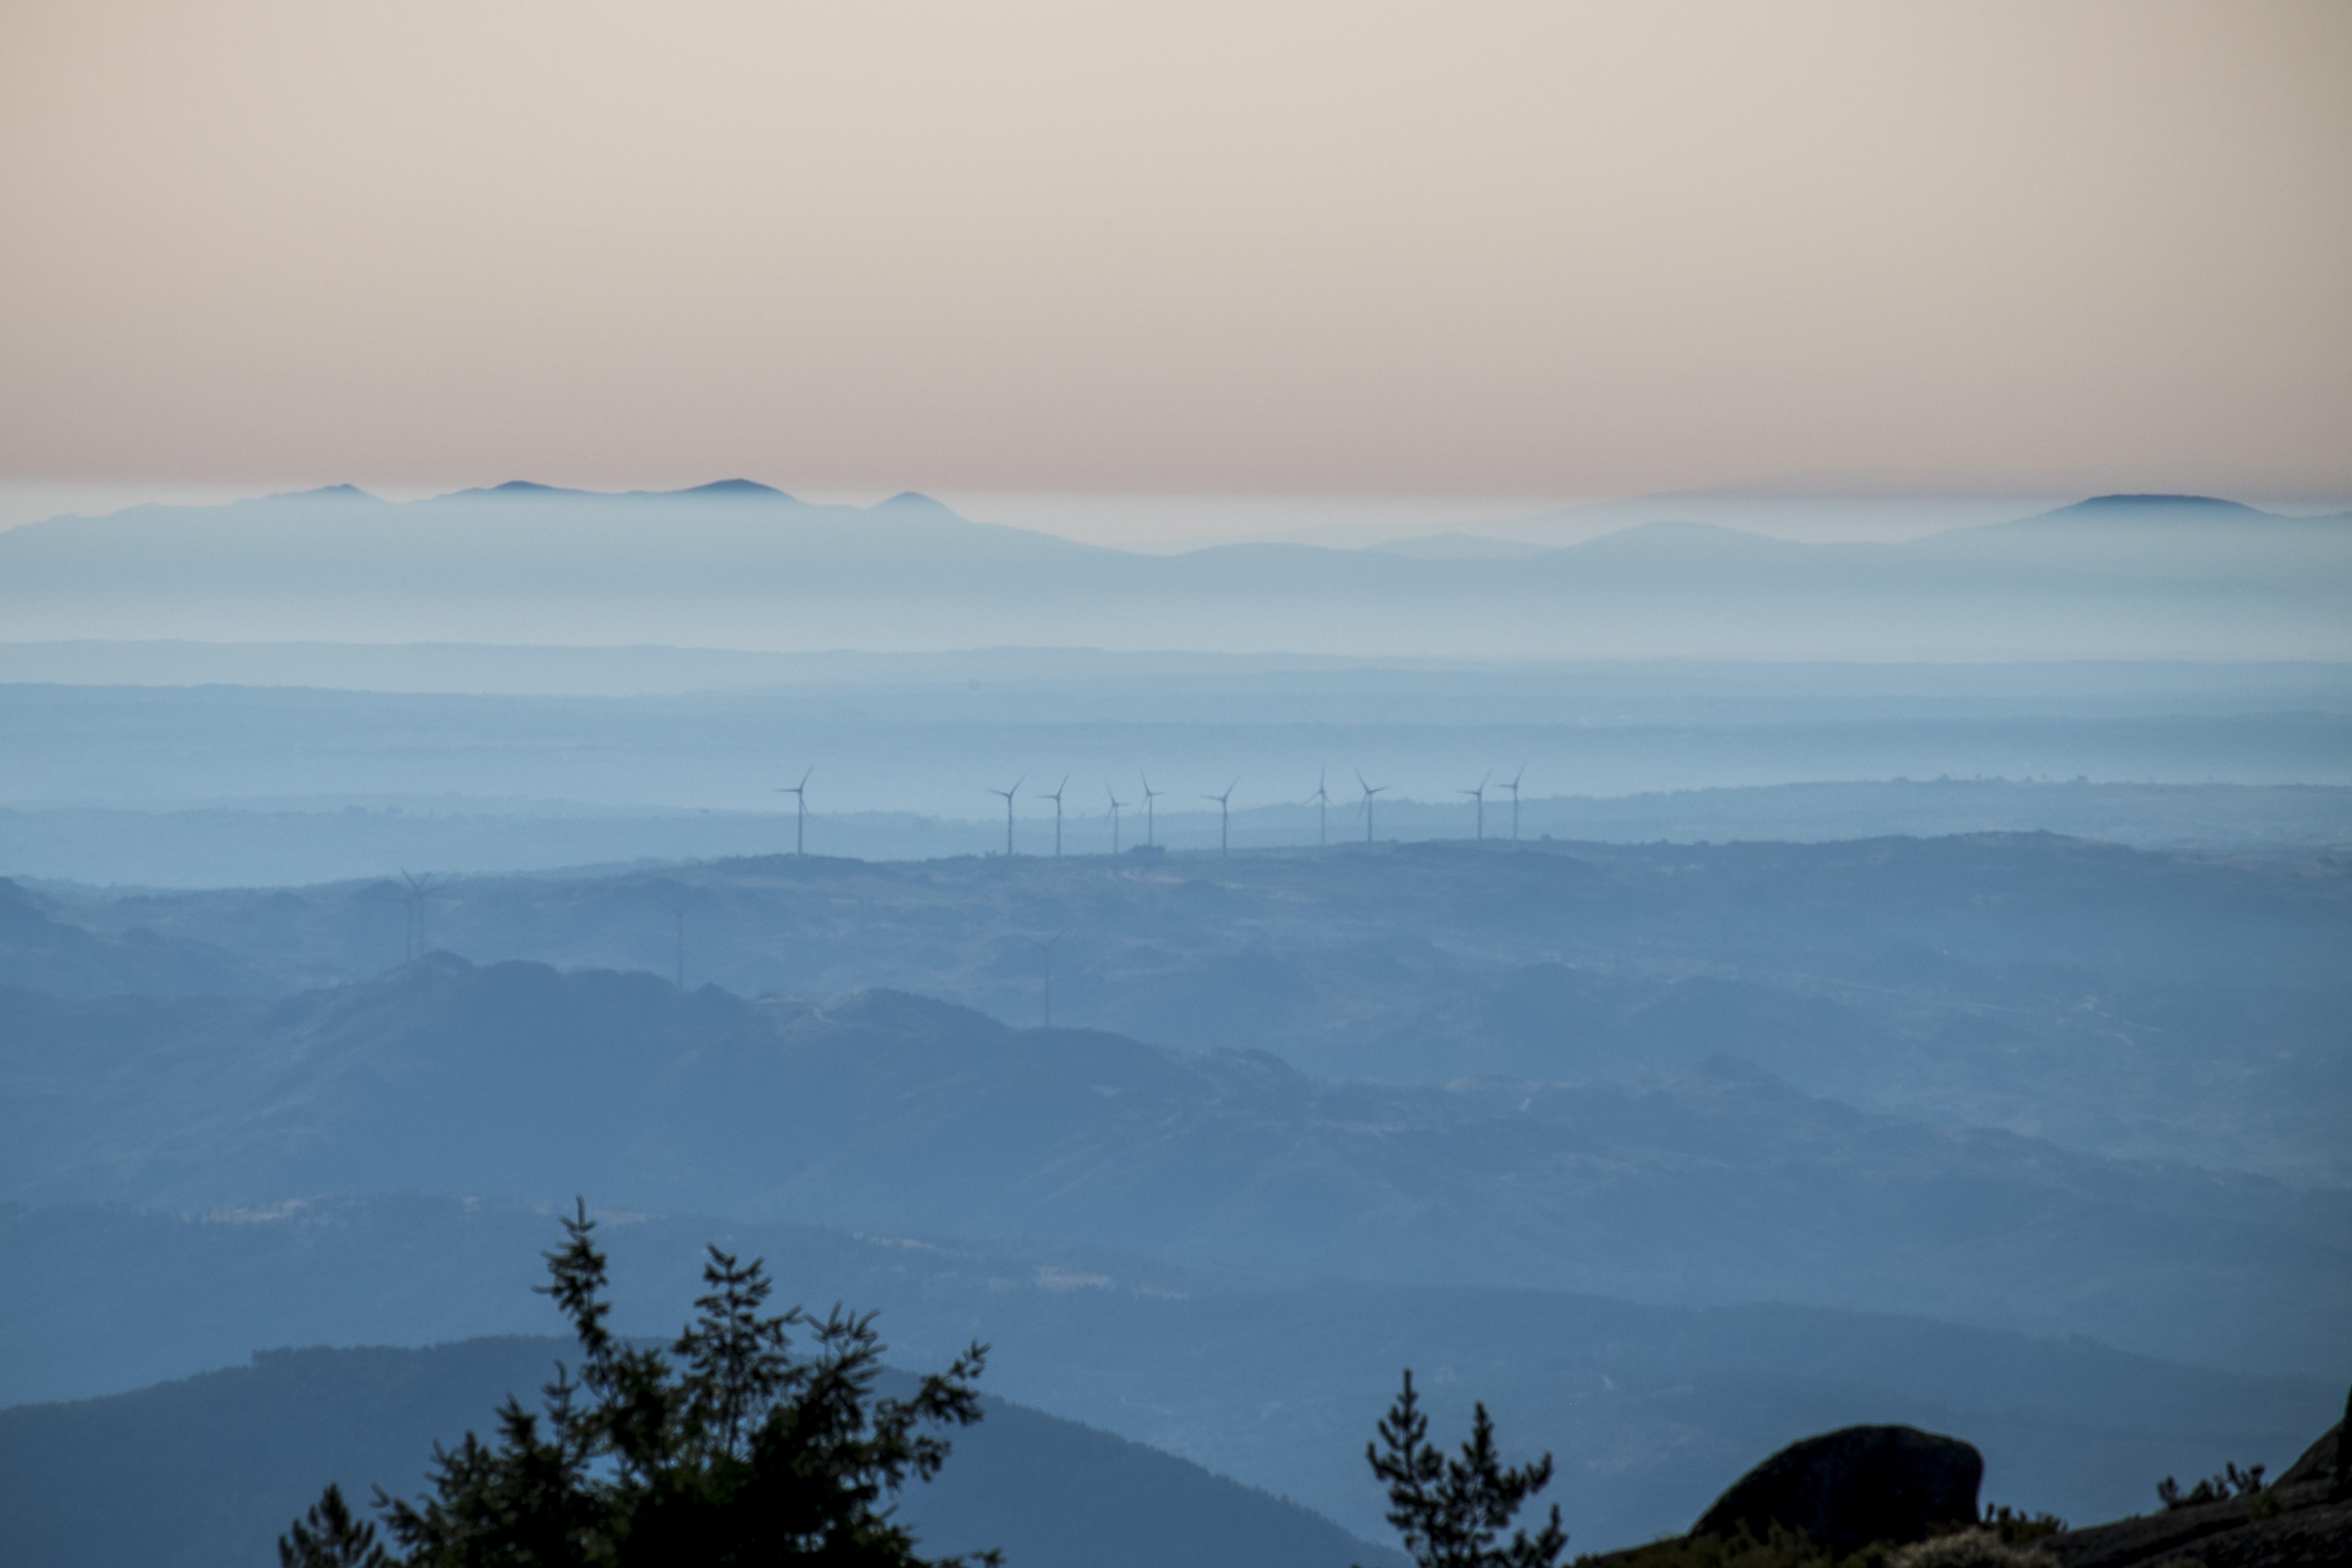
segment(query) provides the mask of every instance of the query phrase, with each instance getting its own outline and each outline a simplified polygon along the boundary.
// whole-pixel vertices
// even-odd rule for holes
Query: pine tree
[[[331,1482],[319,1502],[310,1509],[305,1519],[294,1522],[288,1534],[279,1538],[278,1548],[281,1568],[390,1568],[392,1560],[377,1542],[375,1525],[355,1519],[338,1486]]]
[[[971,1425],[982,1415],[972,1383],[983,1370],[986,1348],[977,1343],[905,1400],[875,1396],[884,1348],[870,1314],[764,1312],[772,1284],[761,1267],[711,1247],[695,1318],[668,1349],[630,1343],[611,1332],[607,1263],[583,1205],[565,1222],[566,1244],[546,1254],[551,1295],[582,1349],[577,1376],[561,1364],[537,1414],[510,1396],[499,1411],[494,1442],[468,1433],[454,1449],[436,1445],[428,1494],[412,1501],[375,1495],[399,1558],[374,1545],[373,1526],[355,1525],[334,1486],[280,1544],[282,1568],[488,1568],[491,1565],[723,1565],[810,1558],[849,1568],[941,1568],[997,1562],[996,1553],[933,1562],[917,1555],[915,1536],[891,1516],[904,1485],[935,1477],[950,1450],[937,1427]],[[793,1354],[795,1329],[814,1342],[811,1355]]]
[[[1378,1427],[1378,1441],[1367,1446],[1367,1457],[1376,1477],[1386,1484],[1391,1506],[1386,1517],[1420,1568],[1551,1568],[1569,1541],[1556,1504],[1534,1538],[1517,1529],[1507,1544],[1495,1544],[1526,1501],[1549,1483],[1554,1469],[1550,1454],[1528,1466],[1513,1468],[1501,1465],[1489,1415],[1482,1403],[1475,1407],[1473,1432],[1457,1457],[1449,1458],[1427,1441],[1428,1424],[1407,1368],[1401,1394]]]

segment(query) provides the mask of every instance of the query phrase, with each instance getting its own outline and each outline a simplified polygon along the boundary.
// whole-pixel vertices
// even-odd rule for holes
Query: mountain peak
[[[925,512],[953,516],[952,510],[940,502],[921,493],[909,490],[900,493],[877,505],[873,509],[903,512]]]
[[[2272,515],[2238,502],[2199,495],[2150,493],[2116,493],[2091,497],[2042,516],[2051,518],[2109,518],[2161,514],[2215,519],[2266,517]]]
[[[321,500],[345,501],[352,500],[373,502],[378,498],[351,483],[339,483],[304,490],[277,493],[262,498],[271,502]]]
[[[704,484],[662,494],[682,497],[773,497],[785,500],[793,499],[788,494],[773,486],[742,477],[735,477]]]
[[[518,479],[508,481],[493,486],[469,488],[457,492],[457,496],[471,497],[530,498],[542,497],[582,495],[587,492]]]

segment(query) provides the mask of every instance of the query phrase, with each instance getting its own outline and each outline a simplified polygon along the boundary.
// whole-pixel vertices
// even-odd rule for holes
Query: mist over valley
[[[835,5],[12,0],[0,9],[0,1563],[90,1568],[2342,1568],[2352,1553],[2352,8],[2326,0],[1634,5]]]

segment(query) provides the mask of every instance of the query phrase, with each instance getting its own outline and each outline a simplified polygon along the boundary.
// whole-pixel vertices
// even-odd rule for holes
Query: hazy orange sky
[[[1604,496],[1736,483],[2048,495],[2135,487],[2287,498],[2352,495],[2352,4],[1448,5],[790,4],[8,0],[0,21],[0,481],[679,484],[743,473],[790,487]]]

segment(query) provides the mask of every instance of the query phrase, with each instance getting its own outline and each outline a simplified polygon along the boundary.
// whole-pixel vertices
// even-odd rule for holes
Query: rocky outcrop
[[[2352,1503],[2326,1501],[2279,1499],[2280,1512],[2265,1514],[2246,1500],[2236,1499],[2054,1534],[2035,1544],[2061,1568],[2342,1568],[2352,1562]],[[2319,1494],[2320,1489],[2306,1485],[2302,1491]]]
[[[2257,1492],[2053,1534],[2038,1544],[2059,1568],[2342,1568],[2352,1562],[2352,1499],[2342,1490],[2337,1465],[2343,1429],[2339,1425],[2315,1443],[2271,1485]]]
[[[2341,1444],[2344,1427],[2340,1424],[2322,1436],[2277,1479],[2275,1485],[2283,1490],[2316,1481],[2334,1481],[2343,1475]]]
[[[1906,1543],[1976,1521],[1983,1460],[1976,1448],[1958,1439],[1900,1426],[1866,1426],[1843,1428],[1798,1442],[1771,1456],[1734,1484],[1697,1521],[1693,1535],[1731,1536],[1742,1531],[1763,1539],[1776,1527],[1801,1533],[1838,1552],[1851,1552],[1874,1542]]]
[[[2352,1563],[2352,1499],[2338,1467],[2345,1427],[2330,1430],[2267,1489],[2147,1515],[2042,1535],[2018,1545],[2003,1545],[1992,1528],[1975,1528],[1983,1460],[1970,1444],[1905,1427],[1856,1427],[1790,1445],[1748,1472],[1705,1513],[1690,1534],[1580,1561],[1582,1568],[1687,1568],[1723,1562],[1721,1539],[1741,1532],[1763,1539],[1777,1531],[1802,1533],[1820,1550],[1801,1561],[1828,1568],[1839,1558],[1875,1542],[1916,1543],[1892,1560],[1948,1567],[1999,1563],[2036,1564],[2038,1568],[2346,1568]]]

